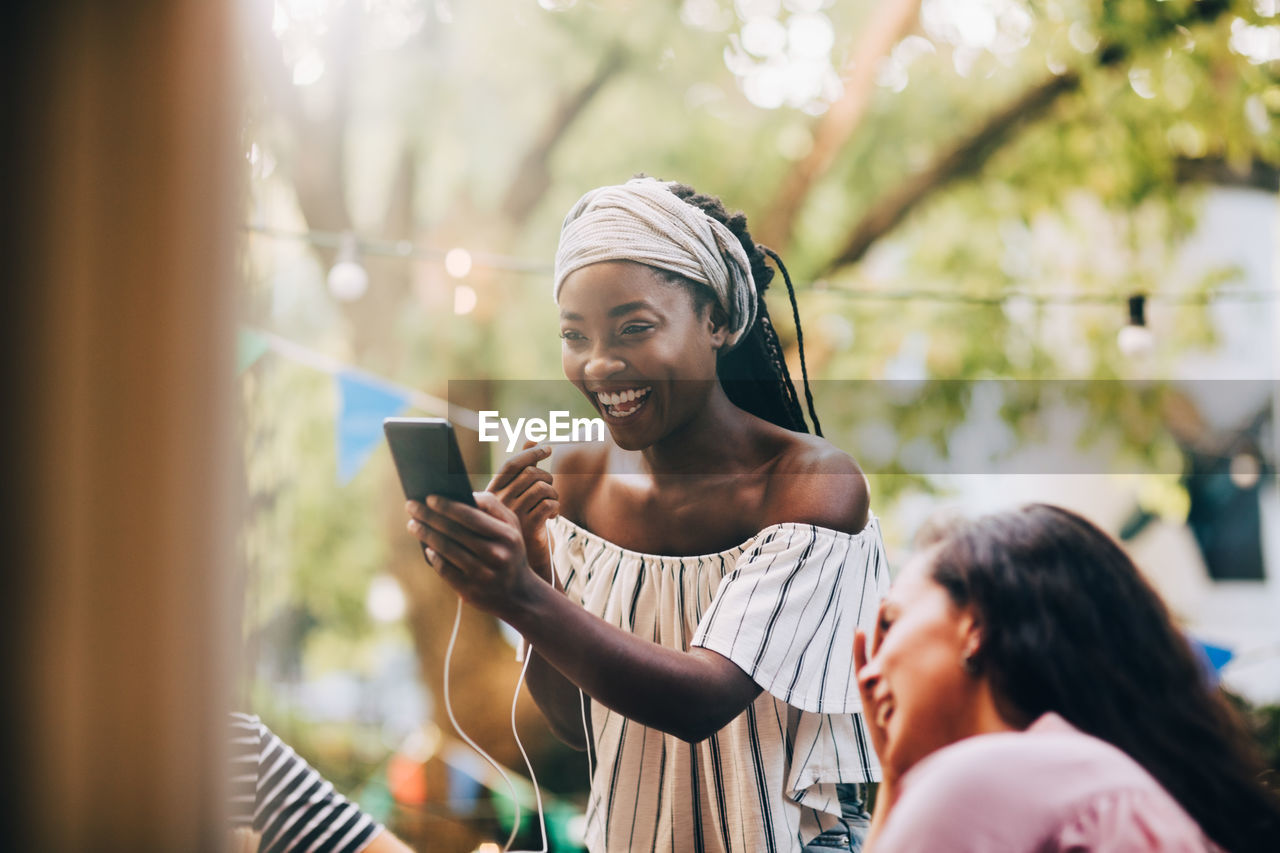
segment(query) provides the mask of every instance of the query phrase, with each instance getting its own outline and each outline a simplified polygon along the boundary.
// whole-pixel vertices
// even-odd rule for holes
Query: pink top
[[[1196,823],[1141,766],[1112,744],[1080,732],[1055,713],[1047,713],[1025,731],[975,736],[946,747],[923,759],[902,778],[900,795],[873,849],[875,853],[1085,853],[1104,850],[1131,853],[1218,853],[1219,848],[1206,838]]]

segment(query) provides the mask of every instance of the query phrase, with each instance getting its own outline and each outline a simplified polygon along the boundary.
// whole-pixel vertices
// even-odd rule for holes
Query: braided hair
[[[757,295],[757,319],[735,348],[721,355],[717,364],[717,374],[730,401],[740,408],[779,426],[799,432],[810,432],[782,352],[782,347],[767,310],[764,294],[775,274],[766,261],[770,257],[781,272],[788,290],[797,336],[806,402],[814,433],[822,435],[809,384],[803,346],[803,337],[794,287],[780,257],[769,248],[755,244],[747,229],[746,217],[742,212],[729,213],[718,197],[700,193],[685,184],[672,184],[670,189],[675,195],[725,225],[739,240],[750,262]],[[716,308],[714,293],[708,288],[673,273],[663,272],[664,277],[687,288],[698,310],[707,307]]]

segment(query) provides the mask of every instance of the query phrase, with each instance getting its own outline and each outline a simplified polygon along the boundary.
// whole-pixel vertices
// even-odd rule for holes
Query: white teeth
[[[596,392],[597,399],[605,406],[612,408],[628,402],[643,401],[652,390],[651,385],[641,388],[634,388],[619,392]],[[610,412],[616,417],[626,417],[638,410],[638,408],[626,413]]]

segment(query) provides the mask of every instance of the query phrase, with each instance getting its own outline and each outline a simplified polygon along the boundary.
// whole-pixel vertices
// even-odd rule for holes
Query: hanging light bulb
[[[349,231],[343,233],[337,259],[328,274],[327,281],[330,292],[338,300],[348,302],[358,300],[368,289],[368,274],[360,263],[357,242],[354,234]]]
[[[1137,293],[1128,298],[1129,322],[1118,332],[1117,343],[1122,353],[1129,358],[1142,358],[1149,354],[1154,346],[1153,336],[1146,323],[1145,312],[1146,294]]]
[[[465,284],[460,284],[455,287],[454,294],[454,313],[457,315],[463,315],[468,314],[474,310],[478,303],[478,294],[473,288]]]
[[[466,249],[460,247],[451,249],[445,254],[444,263],[446,271],[451,277],[459,279],[464,278],[469,274],[472,268],[472,257]]]
[[[1231,481],[1238,489],[1245,490],[1252,489],[1258,482],[1262,473],[1260,459],[1248,451],[1243,451],[1233,456],[1229,464],[1229,477]]]

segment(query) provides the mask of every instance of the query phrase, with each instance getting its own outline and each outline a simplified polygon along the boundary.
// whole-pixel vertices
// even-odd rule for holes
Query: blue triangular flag
[[[1207,677],[1215,684],[1219,679],[1221,671],[1234,656],[1234,652],[1230,649],[1209,644],[1190,635],[1188,638],[1201,661]]]
[[[344,485],[353,478],[382,439],[382,419],[399,414],[409,402],[407,394],[347,371],[337,373],[340,407],[337,431],[338,473],[339,482]]]

